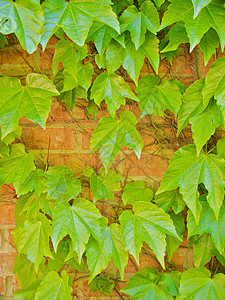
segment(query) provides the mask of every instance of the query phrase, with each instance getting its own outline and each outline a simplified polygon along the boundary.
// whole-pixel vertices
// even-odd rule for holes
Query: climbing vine
[[[13,231],[13,238],[18,251],[14,271],[21,288],[13,294],[16,299],[71,299],[73,280],[70,270],[90,271],[89,282],[91,289],[111,296],[113,289],[122,298],[122,293],[130,295],[132,299],[225,299],[225,276],[222,272],[225,261],[225,208],[224,204],[225,160],[225,139],[218,139],[214,131],[219,127],[225,130],[225,58],[221,56],[225,43],[225,0],[137,0],[43,0],[0,0],[0,47],[5,48],[18,42],[30,55],[39,47],[45,50],[49,40],[54,35],[57,39],[52,64],[52,77],[43,75],[31,66],[32,72],[24,78],[0,77],[0,184],[13,184],[18,198],[15,211],[16,227]],[[89,166],[78,175],[67,166],[52,166],[38,164],[34,153],[28,151],[20,139],[22,129],[19,123],[21,116],[45,128],[52,101],[58,101],[76,123],[72,111],[79,103],[78,99],[85,99],[85,114],[94,122],[99,109],[107,109],[108,115],[100,119],[90,139],[90,150],[93,155],[100,153],[101,167],[95,169]],[[175,152],[158,190],[149,188],[148,182],[132,181],[119,173],[116,167],[120,159],[117,155],[124,146],[132,150],[140,159],[144,145],[139,131],[146,131],[150,122],[155,130],[156,139],[165,141]],[[185,44],[193,54],[197,46],[203,51],[205,66],[213,54],[216,59],[205,78],[200,78],[196,68],[196,81],[188,87],[175,78],[160,77],[158,73],[160,58],[168,61],[168,73],[181,44]],[[131,254],[138,265],[141,250],[151,254],[162,266],[162,272],[147,267],[138,271],[120,292],[116,284],[124,279],[124,270]],[[188,231],[189,246],[194,248],[194,267],[182,272],[174,270],[170,263],[172,255],[182,242],[185,227]],[[163,117],[178,137],[176,145],[165,137],[153,120],[154,115]],[[103,271],[112,260],[119,272],[119,277],[105,276]],[[114,207],[114,216],[107,216],[98,206],[104,202]],[[125,105],[135,103],[140,107],[139,120]],[[193,142],[185,137],[184,130],[191,125]],[[87,186],[93,192],[94,198],[83,199]],[[139,76],[144,63],[152,75]],[[142,120],[148,118],[148,123]]]

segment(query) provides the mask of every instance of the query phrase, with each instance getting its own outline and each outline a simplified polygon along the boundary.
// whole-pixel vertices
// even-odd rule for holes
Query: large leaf
[[[30,284],[27,288],[18,290],[13,293],[14,298],[17,300],[26,300],[35,299],[35,294],[37,290],[38,286],[39,286],[41,281],[39,280],[37,280]]]
[[[147,2],[144,2],[139,13],[138,9],[133,5],[134,6],[129,6],[122,15],[120,19],[121,27],[121,32],[128,30],[130,31],[132,40],[134,42],[136,50],[143,44],[145,40],[145,36],[147,29],[151,32],[155,34],[156,34],[157,31],[159,27],[159,16],[157,10],[154,5],[154,4],[149,1],[145,1]]]
[[[76,253],[77,253],[79,262],[81,262],[81,259],[86,247],[90,234],[96,239],[100,242],[100,220],[101,216],[97,208],[89,201],[82,199],[74,199],[74,203],[71,207],[68,203],[59,203],[56,207],[54,211],[52,224],[53,230],[52,241],[56,253],[57,247],[60,241],[68,234],[69,234],[73,242],[73,246]]]
[[[11,147],[11,151],[9,156],[4,156],[0,161],[0,185],[6,183],[8,184],[13,183],[14,187],[15,187],[16,191],[18,191],[29,175],[35,168],[34,162],[34,158],[33,154],[29,153],[29,154],[26,153],[23,145],[21,144],[15,144]]]
[[[18,78],[12,78],[4,77],[0,78],[0,88],[1,92],[0,105],[0,122],[2,133],[2,137],[4,137],[9,133],[16,130],[20,117],[26,116],[30,120],[37,123],[44,128],[46,120],[50,111],[51,97],[59,94],[55,88],[52,82],[46,76],[38,74],[29,74],[26,79],[26,86],[22,86]]]
[[[169,215],[165,213],[162,209],[151,203],[145,202],[139,202],[135,203],[133,207],[134,214],[130,211],[125,211],[120,215],[120,220],[122,227],[122,234],[124,242],[126,248],[135,258],[138,263],[139,259],[139,255],[143,242],[148,243],[150,247],[163,267],[165,267],[164,260],[166,245],[166,234],[176,237],[180,240],[180,238],[177,234],[174,226],[171,220]]]
[[[183,198],[178,189],[177,190],[167,191],[156,195],[154,201],[154,202],[166,212],[168,213],[169,212],[171,207],[172,207],[175,213],[176,214],[180,212],[184,209],[185,205]]]
[[[111,2],[110,0],[101,1],[87,0],[73,0],[69,2],[62,0],[46,0],[42,5],[44,11],[45,23],[45,32],[42,38],[41,43],[44,49],[45,48],[49,39],[56,31],[58,27],[62,27],[70,39],[82,47],[86,39],[91,26],[94,20],[100,22],[109,26],[114,29],[120,34],[119,22],[118,22],[115,14],[112,10],[110,6]]]
[[[52,271],[48,273],[48,274],[42,281],[37,289],[35,296],[35,300],[44,300],[42,299],[51,300],[70,300],[71,298],[72,289],[69,285],[69,277],[66,273],[66,271],[63,271],[61,277],[60,276],[57,272]]]
[[[220,208],[222,206],[224,195],[224,174],[225,161],[212,154],[205,154],[202,150],[197,157],[196,147],[193,145],[189,145],[181,148],[176,152],[170,161],[170,165],[162,180],[160,187],[157,194],[175,189],[180,187],[179,191],[183,196],[184,201],[191,210],[197,222],[199,221],[201,210],[201,206],[198,197],[198,184],[203,183],[208,191],[207,200],[215,213],[217,219],[219,218]]]
[[[217,274],[211,279],[210,271],[205,268],[196,268],[194,269],[190,269],[186,271],[182,274],[181,279],[179,292],[180,298],[178,295],[177,299],[191,299],[195,300],[202,299],[208,299],[219,300],[224,299],[225,291],[225,274]]]
[[[132,99],[136,101],[138,101],[137,97],[134,94],[127,83],[126,83],[122,77],[114,73],[108,76],[106,71],[97,77],[97,78],[94,82],[92,89],[91,96],[94,100],[97,105],[100,105],[101,101],[105,100],[108,106],[108,110],[113,117],[115,116],[116,111],[120,106],[121,104],[125,104],[125,100],[124,97]]]
[[[125,145],[135,151],[136,155],[140,158],[142,147],[143,149],[143,144],[142,140],[135,127],[137,122],[133,114],[129,111],[125,111],[121,113],[119,120],[115,119],[111,117],[105,117],[101,118],[91,137],[90,146],[92,153],[100,148],[100,154],[104,167],[108,170],[110,165],[121,148]]]
[[[38,169],[35,171],[30,173],[30,174],[26,179],[17,192],[17,196],[23,195],[33,191],[39,196],[41,195],[45,188],[44,183],[46,174],[42,169]]]
[[[1,18],[0,31],[4,34],[9,34],[14,32],[18,38],[22,47],[30,53],[34,52],[37,48],[38,44],[40,43],[41,37],[44,33],[44,16],[43,11],[39,5],[31,0],[18,0],[14,1],[10,0],[0,0],[0,20]]]
[[[121,291],[129,295],[130,295],[132,300],[143,300],[147,299],[156,300],[160,299],[161,300],[172,300],[173,298],[172,296],[167,289],[165,285],[161,284],[160,285],[159,278],[160,280],[159,274],[157,270],[149,267],[147,267],[139,271],[134,275],[131,278],[128,282],[127,286],[123,289]]]
[[[222,50],[225,45],[225,25],[224,21],[225,15],[225,9],[223,0],[214,0],[210,2],[207,6],[202,9],[197,17],[193,19],[194,13],[194,9],[191,0],[172,0],[172,3],[164,15],[160,29],[165,27],[178,21],[184,21],[185,23],[187,32],[191,47],[191,52],[194,48],[200,41],[204,34],[208,31],[210,27],[214,28],[218,34],[220,39]]]
[[[106,174],[105,170],[101,169],[98,175],[98,176],[94,174],[91,176],[90,183],[91,188],[95,196],[94,198],[94,202],[103,198],[113,200],[114,198],[114,192],[117,191],[121,190],[120,186],[119,185],[119,181],[123,179],[122,178],[114,172],[111,170]]]
[[[36,219],[32,218],[25,221],[24,224],[18,227],[12,231],[13,237],[15,243],[19,253],[23,253],[27,255],[28,259],[34,264],[37,271],[40,264],[43,260],[43,256],[53,257],[49,248],[49,238],[52,233],[52,229],[50,224],[50,220],[47,219],[43,214],[39,214]]]
[[[164,110],[169,109],[175,114],[177,113],[180,107],[181,103],[181,94],[179,89],[177,85],[173,82],[165,80],[160,83],[160,79],[152,75],[147,75],[142,78],[139,82],[136,90],[138,97],[140,101],[138,102],[141,112],[141,117],[145,116],[145,115],[153,113],[159,115],[163,115]]]
[[[124,205],[131,204],[133,204],[139,201],[144,201],[149,202],[152,200],[153,196],[153,191],[150,189],[145,187],[145,183],[142,181],[135,181],[127,184],[126,185],[123,193],[122,198]]]
[[[48,194],[49,198],[54,199],[61,201],[67,201],[73,198],[76,198],[81,190],[81,182],[77,179],[71,177],[75,174],[74,173],[69,167],[65,166],[56,166],[49,169],[46,175],[47,178],[45,182],[47,194]]]
[[[194,18],[197,17],[197,16],[203,7],[207,6],[211,1],[212,0],[192,0],[192,1],[194,8]]]
[[[216,47],[217,49],[219,45],[219,38],[217,32],[212,28],[210,28],[203,36],[199,44],[200,49],[202,50],[204,57],[205,66],[206,66],[209,60],[216,51]]]
[[[189,237],[197,234],[210,233],[212,238],[212,240],[215,246],[221,254],[223,254],[225,249],[225,226],[224,222],[225,216],[225,209],[224,205],[221,207],[218,220],[215,217],[215,215],[213,211],[208,204],[206,200],[201,202],[202,206],[202,212],[201,212],[199,224],[197,226],[193,216],[193,215],[189,210],[187,219],[188,223],[187,225],[188,227],[188,233]]]

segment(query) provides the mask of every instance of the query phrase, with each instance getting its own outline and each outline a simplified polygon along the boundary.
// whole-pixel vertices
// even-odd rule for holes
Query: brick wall
[[[98,154],[90,155],[89,143],[91,134],[98,121],[90,121],[85,115],[85,101],[77,99],[77,104],[71,116],[66,109],[55,100],[53,101],[51,112],[47,121],[46,130],[22,117],[19,123],[23,126],[22,139],[27,149],[35,154],[37,164],[43,164],[42,159],[47,160],[50,166],[61,165],[67,165],[78,173],[83,168],[91,166],[98,170],[102,165]],[[125,147],[119,153],[112,165],[116,171],[130,179],[139,179],[147,181],[150,187],[155,191],[168,165],[168,161],[176,150],[192,139],[189,128],[177,138],[173,125],[173,118],[146,116],[138,122],[137,127],[143,139],[144,147],[141,159],[137,159],[134,153]],[[15,227],[14,208],[17,201],[13,187],[8,184],[1,188],[0,212],[0,299],[11,299],[12,292],[19,288],[13,271],[13,267],[16,251],[10,231]],[[18,45],[11,46],[4,50],[0,49],[0,75],[22,77],[34,71],[39,72],[52,78],[51,59],[54,53],[54,45],[56,41],[53,37],[44,53],[39,48],[33,55],[29,55]],[[214,59],[205,67],[202,55],[199,49],[195,49],[192,54],[188,54],[188,49],[185,44],[179,51],[179,56],[175,58],[172,66],[165,60],[160,63],[159,75],[169,79],[174,78],[178,79],[187,86],[197,79],[205,76]],[[192,250],[188,251],[186,238],[183,244],[174,254],[170,265],[180,271],[193,266],[193,255]],[[86,273],[73,274],[74,278],[74,299],[99,299],[97,293],[92,293],[88,287]],[[152,253],[148,253],[143,250],[140,256],[140,266],[137,266],[133,259],[129,258],[129,263],[125,270],[125,281],[139,269],[147,266],[154,267],[160,270],[160,266]],[[131,110],[138,119],[140,113],[137,105],[127,105],[125,109]],[[142,70],[141,76],[154,72],[146,63]],[[117,276],[117,270],[110,264],[106,271]],[[98,112],[97,120],[108,113],[104,108]],[[107,204],[99,208],[103,214],[111,209]],[[111,297],[100,297],[102,298],[121,299],[116,293]],[[87,190],[86,197],[92,197],[91,193]],[[118,288],[123,286],[123,282],[118,282]],[[130,86],[135,87],[129,82]]]

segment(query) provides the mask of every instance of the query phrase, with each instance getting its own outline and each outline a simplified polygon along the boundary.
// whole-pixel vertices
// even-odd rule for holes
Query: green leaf
[[[184,201],[191,210],[197,223],[199,221],[201,210],[201,206],[198,197],[198,185],[203,182],[208,192],[207,200],[215,213],[217,219],[218,219],[224,196],[224,184],[223,179],[225,174],[224,171],[225,161],[212,154],[205,154],[202,150],[198,156],[194,145],[189,145],[181,148],[176,152],[170,161],[170,165],[162,180],[160,187],[157,194],[175,189],[180,187],[179,191],[183,196]]]
[[[145,1],[141,7],[140,13],[138,10],[133,4],[133,6],[129,6],[122,15],[120,19],[121,27],[121,31],[122,33],[128,30],[130,31],[132,40],[134,42],[136,50],[143,44],[145,40],[145,36],[147,29],[154,34],[158,31],[159,25],[159,16],[157,10],[154,5],[154,4],[149,1]]]
[[[73,206],[71,206],[67,203],[60,203],[56,206],[54,211],[52,224],[53,230],[52,240],[55,251],[57,251],[57,247],[60,241],[68,234],[69,234],[73,242],[74,249],[78,256],[79,264],[86,247],[86,245],[91,234],[96,240],[100,240],[100,220],[101,216],[97,208],[89,201],[82,199],[75,198]]]
[[[132,300],[142,300],[147,299],[156,300],[160,299],[161,300],[172,300],[173,298],[168,291],[164,285],[160,284],[159,285],[158,279],[159,281],[159,274],[157,270],[149,267],[145,267],[147,268],[142,269],[132,276],[127,285],[124,289],[121,290],[122,292],[127,294],[130,295]]]
[[[88,62],[84,64],[83,65],[80,61],[78,64],[78,85],[85,89],[85,91],[89,91],[88,90],[92,83],[92,76],[94,72],[94,70],[93,65],[89,62]],[[76,89],[76,93],[78,94],[78,92]],[[79,98],[79,95],[78,96]]]
[[[16,130],[8,134],[3,138],[1,138],[1,129],[0,132],[0,157],[1,157],[5,155],[9,156],[10,152],[10,148],[11,149],[9,145],[16,139],[20,139],[20,138],[22,131],[22,127],[18,126]]]
[[[225,274],[217,274],[211,279],[210,271],[204,268],[193,268],[186,271],[182,274],[181,279],[179,294],[181,295],[176,299],[191,299],[195,300],[202,299],[207,299],[219,300],[224,299],[225,291]]]
[[[222,138],[218,140],[217,145],[217,149],[216,147],[217,151],[217,156],[221,157],[221,158],[225,159],[225,138]]]
[[[127,184],[123,190],[124,190],[122,197],[122,198],[124,205],[131,204],[133,204],[139,201],[144,201],[149,202],[152,200],[153,196],[153,191],[150,189],[145,187],[145,183],[142,181],[135,181]]]
[[[45,259],[43,259],[39,267],[38,272],[36,272],[34,264],[32,264],[30,260],[23,254],[18,254],[16,257],[14,265],[13,273],[16,274],[18,283],[22,289],[25,289],[29,287],[31,283],[37,280],[42,280],[47,275],[48,271],[48,270],[45,264]]]
[[[112,117],[104,117],[99,120],[98,124],[93,133],[90,143],[91,152],[94,152],[100,148],[100,153],[101,159],[106,170],[108,170],[115,157],[121,148],[125,145],[130,148],[134,150],[138,158],[140,158],[142,147],[143,149],[143,144],[142,140],[135,127],[136,123],[137,123],[136,119],[132,113],[128,111],[123,111],[120,116],[120,120],[113,119]]]
[[[106,175],[105,169],[101,169],[98,176],[94,174],[91,176],[90,185],[93,192],[95,196],[94,197],[93,201],[95,202],[103,198],[113,200],[114,198],[114,192],[117,191],[121,190],[119,183],[123,178],[121,177],[111,170],[110,169]]]
[[[200,216],[200,220],[198,225],[197,226],[193,216],[193,215],[189,210],[188,213],[187,223],[188,231],[188,237],[192,236],[196,234],[209,233],[211,234],[212,240],[215,246],[222,255],[224,253],[225,245],[225,228],[224,221],[223,221],[225,217],[225,209],[224,205],[221,207],[218,220],[217,220],[213,211],[208,204],[206,200],[201,202],[202,207],[202,211]]]
[[[61,277],[60,276],[57,272],[52,271],[48,273],[48,274],[41,283],[37,289],[37,291],[35,295],[35,300],[44,300],[42,299],[51,300],[70,300],[71,298],[72,289],[69,285],[69,277],[66,273],[66,271],[63,271]]]
[[[39,5],[31,0],[19,0],[15,1],[7,0],[0,0],[0,17],[1,21],[0,30],[3,34],[9,34],[14,32],[18,38],[23,48],[27,50],[29,54],[30,54],[36,50],[39,43],[40,43],[41,37],[44,33],[44,20],[43,11]]]
[[[203,110],[203,101],[202,90],[204,87],[204,79],[199,79],[201,80],[196,81],[187,89],[185,94],[183,98],[183,103],[178,114],[178,133],[190,122],[192,125],[192,129],[194,141],[196,145],[198,155],[204,145],[210,138],[212,134],[214,134],[215,130],[220,124],[224,125],[224,118],[220,109],[214,99],[210,100],[208,106]],[[207,126],[204,125],[207,124]]]
[[[173,82],[167,80],[160,82],[159,78],[152,75],[147,75],[142,78],[139,82],[136,90],[138,97],[140,101],[138,102],[141,112],[141,118],[146,115],[149,114],[163,115],[165,109],[169,109],[175,114],[177,113],[180,107],[181,103],[181,94],[179,89],[177,85]]]
[[[11,151],[9,156],[4,156],[0,161],[0,185],[6,183],[8,184],[13,183],[14,186],[17,192],[18,191],[29,175],[35,168],[34,161],[33,163],[34,157],[32,153],[26,154],[24,146],[21,144],[15,144],[11,147]]]
[[[33,191],[39,196],[41,195],[45,188],[44,184],[45,176],[46,176],[44,171],[40,169],[38,169],[35,171],[30,173],[30,174],[26,179],[17,192],[17,196],[23,195]]]
[[[225,28],[224,20],[225,14],[225,9],[223,0],[214,0],[210,2],[207,6],[202,9],[197,17],[193,19],[194,13],[194,9],[191,0],[172,0],[172,3],[167,10],[164,15],[160,29],[162,29],[178,21],[184,21],[190,43],[190,50],[191,52],[198,43],[199,43],[203,36],[209,29],[211,27],[215,29],[220,39],[221,45],[222,50],[225,44],[225,34],[224,36]]]
[[[171,207],[172,207],[175,213],[176,214],[177,214],[183,210],[185,206],[185,204],[183,200],[183,198],[178,189],[175,190],[169,191],[168,191],[158,194],[155,197],[154,202],[166,212],[168,213],[169,212]]]
[[[207,6],[211,1],[212,0],[192,0],[192,1],[194,8],[194,18],[196,18],[201,10],[203,8]]]
[[[177,234],[174,226],[171,220],[169,215],[165,213],[162,209],[151,203],[145,202],[136,202],[133,207],[134,214],[130,211],[124,211],[119,218],[122,226],[122,234],[124,242],[126,248],[135,258],[138,263],[139,259],[139,255],[143,242],[148,243],[150,247],[163,267],[165,267],[164,263],[164,259],[166,246],[166,234],[174,236],[180,240],[180,238]]]
[[[112,39],[108,47],[107,48],[106,52],[107,70],[109,74],[113,73],[115,71],[122,65],[123,61],[126,51],[125,44],[124,47],[117,41],[114,39]],[[120,36],[125,36],[124,34]]]
[[[224,88],[225,82],[225,57],[222,57],[214,62],[207,75],[202,93],[203,93],[203,103],[204,107],[206,107],[213,96],[217,99],[219,105],[221,105],[223,109],[225,106],[225,92]]]
[[[94,292],[100,292],[101,295],[106,295],[104,296],[112,295],[113,290],[115,286],[115,285],[111,279],[108,278],[110,277],[104,277],[100,275],[101,276],[96,277],[92,282],[90,286],[90,289]]]
[[[48,172],[46,172],[46,176],[47,178],[45,182],[46,190],[47,193],[49,198],[58,200],[59,201],[67,201],[73,198],[77,197],[81,190],[81,182],[77,179],[71,177],[75,175],[74,174],[74,173],[69,167],[65,166],[54,166],[56,167],[49,168]]]
[[[153,34],[147,31],[145,41],[142,45],[141,47],[145,53],[145,54],[153,68],[156,73],[157,74],[158,74],[159,62],[159,53],[158,44],[159,42],[156,36]]]
[[[163,283],[166,287],[170,294],[175,297],[179,294],[178,293],[180,285],[181,273],[178,271],[173,271],[169,273],[162,273],[159,278],[159,283]]]
[[[35,294],[37,290],[38,286],[39,286],[41,281],[39,280],[37,280],[27,287],[28,288],[18,290],[13,293],[14,298],[17,300],[26,300],[35,299]]]
[[[199,46],[203,53],[204,57],[205,66],[206,66],[209,60],[215,52],[219,45],[219,38],[217,32],[212,28],[210,28],[203,36],[199,44]]]
[[[83,45],[87,37],[89,31],[94,20],[100,22],[109,26],[114,29],[119,33],[120,33],[119,23],[114,12],[112,10],[110,6],[111,2],[110,0],[101,1],[87,0],[73,0],[69,2],[62,0],[47,0],[41,5],[44,11],[45,23],[45,32],[42,38],[41,43],[44,49],[45,48],[50,37],[55,33],[59,26],[63,28],[65,32],[71,40],[81,46]]]
[[[23,253],[27,255],[28,259],[35,264],[36,271],[43,259],[43,256],[53,257],[49,248],[49,238],[52,233],[52,229],[49,221],[43,214],[39,214],[39,216],[35,219],[31,218],[26,220],[23,225],[17,227],[12,231],[13,237],[15,243],[19,253]]]
[[[132,99],[136,101],[138,101],[137,97],[134,94],[127,83],[126,83],[122,77],[114,73],[108,76],[106,71],[100,75],[97,78],[94,82],[91,92],[91,96],[94,100],[97,105],[100,105],[101,101],[105,100],[107,104],[109,113],[114,117],[115,117],[116,110],[119,109],[119,108],[121,104],[125,104],[125,100],[124,97]]]
[[[19,119],[24,116],[25,116],[30,120],[37,123],[44,128],[46,120],[50,111],[51,97],[59,94],[55,88],[52,82],[46,76],[38,74],[29,74],[26,78],[26,86],[22,86],[18,78],[14,78],[4,77],[0,78],[1,99],[0,100],[0,122],[2,133],[2,137],[4,137],[9,133],[16,130],[18,125]]]
[[[133,4],[133,0],[112,0],[113,5],[112,6],[114,12],[118,15],[121,11],[123,7],[129,6]]]

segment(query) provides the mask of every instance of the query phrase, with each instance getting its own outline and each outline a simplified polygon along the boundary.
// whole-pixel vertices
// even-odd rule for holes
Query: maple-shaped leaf
[[[98,200],[103,198],[113,200],[114,198],[114,192],[117,191],[121,190],[119,183],[123,178],[121,177],[111,170],[109,170],[107,174],[103,168],[99,172],[98,176],[94,174],[91,176],[90,183],[91,188],[95,196],[94,197],[94,202],[98,201]]]
[[[26,300],[35,299],[35,296],[37,289],[41,282],[40,280],[37,280],[32,283],[26,288],[22,289],[20,289],[14,292],[13,295],[16,300]]]
[[[109,279],[109,277],[104,277],[100,275],[94,279],[91,283],[90,288],[93,292],[100,292],[101,295],[106,295],[104,296],[112,295],[114,287],[115,287],[115,282],[114,284],[113,280]]]
[[[143,149],[143,143],[141,138],[135,127],[136,123],[137,123],[136,119],[132,113],[128,111],[123,111],[120,116],[120,119],[118,120],[111,117],[104,117],[99,120],[98,124],[93,133],[90,143],[91,152],[94,152],[100,148],[100,156],[104,166],[106,170],[108,170],[115,157],[121,148],[125,145],[130,148],[134,150],[138,158],[140,158],[142,147]]]
[[[63,64],[65,71],[69,73],[73,78],[76,82],[78,78],[78,70],[77,63],[78,65],[78,60],[81,60],[85,58],[87,54],[87,49],[86,45],[82,47],[80,47],[74,43],[67,40],[60,40],[55,46],[55,53],[53,57],[52,66],[52,68],[54,76],[55,76],[58,70],[58,66],[60,62]]]
[[[44,33],[44,16],[43,11],[39,5],[31,0],[25,0],[27,1],[19,0],[14,1],[8,0],[0,0],[0,20],[1,18],[0,31],[4,34],[9,34],[14,32],[18,38],[23,48],[30,54],[36,50],[39,43],[40,43],[41,37]]]
[[[52,240],[55,251],[57,251],[57,247],[60,241],[68,234],[69,234],[73,242],[74,249],[78,256],[79,263],[86,248],[86,245],[91,234],[96,240],[100,240],[100,221],[101,215],[95,205],[89,201],[82,199],[76,198],[72,206],[70,206],[67,202],[63,203],[58,203],[54,211],[52,224],[53,230]]]
[[[16,139],[20,139],[20,138],[22,131],[22,127],[18,126],[16,130],[7,134],[3,139],[1,136],[2,136],[1,131],[0,129],[0,156],[1,157],[5,155],[8,155],[9,157],[10,151],[10,144]]]
[[[49,168],[49,169],[46,173],[46,178],[47,178],[45,182],[46,190],[47,193],[49,198],[58,200],[59,201],[67,201],[73,198],[76,198],[79,193],[81,190],[81,184],[80,180],[71,177],[74,176],[74,173],[69,167],[65,166],[54,166],[56,167]]]
[[[129,6],[133,4],[133,0],[112,0],[112,8],[114,12],[118,15],[121,11],[123,7],[125,7]]]
[[[192,1],[194,8],[194,18],[196,18],[203,7],[207,6],[212,0],[192,0]]]
[[[224,110],[225,106],[225,92],[224,88],[225,82],[225,57],[222,57],[214,62],[212,66],[207,74],[204,87],[202,92],[203,94],[203,101],[204,107],[206,107],[213,96],[217,99],[219,106],[220,104]]]
[[[136,50],[144,43],[146,31],[148,30],[154,34],[158,31],[159,25],[159,16],[157,10],[154,5],[154,4],[149,1],[145,1],[141,7],[140,11],[133,5],[134,6],[129,6],[124,12],[120,18],[121,28],[121,32],[126,32],[124,31],[129,30],[131,34],[132,41],[134,42]]]
[[[155,197],[154,202],[166,212],[169,213],[171,206],[174,211],[176,215],[177,214],[183,210],[185,206],[185,201],[184,203],[183,198],[178,189],[170,191],[168,191],[158,194]]]
[[[133,204],[139,201],[144,201],[149,202],[152,200],[153,196],[153,191],[150,189],[145,187],[145,183],[142,181],[135,181],[127,184],[123,190],[124,191],[122,197],[122,198],[124,205],[131,204]]]
[[[167,11],[165,12],[160,29],[162,29],[178,21],[184,21],[190,43],[190,50],[191,52],[194,48],[200,41],[204,34],[208,31],[210,27],[214,28],[218,34],[221,44],[221,48],[223,49],[225,45],[225,34],[224,36],[225,28],[224,20],[225,16],[225,9],[223,0],[215,0],[211,1],[208,5],[201,10],[198,16],[194,19],[194,10],[193,3],[189,0],[173,0]]]
[[[191,299],[195,300],[200,299],[208,299],[219,300],[224,299],[225,291],[225,275],[221,273],[217,274],[211,278],[211,274],[209,270],[205,268],[200,267],[198,268],[192,268],[186,271],[182,274],[181,279],[179,293],[178,297],[175,299]]]
[[[41,195],[45,188],[44,183],[46,176],[45,172],[41,169],[37,169],[36,171],[30,173],[30,174],[26,179],[17,192],[17,196],[23,195],[33,191],[39,196]]]
[[[41,300],[45,299],[48,300],[70,300],[71,298],[72,289],[69,284],[69,276],[67,275],[65,269],[60,276],[57,272],[53,271],[49,272],[45,278],[42,281],[38,287],[35,296],[35,300]]]
[[[157,300],[157,299],[164,300],[172,300],[173,298],[172,296],[167,289],[165,285],[161,284],[160,284],[159,280],[160,278],[159,273],[156,269],[148,267],[147,267],[143,269],[134,274],[128,282],[126,286],[126,287],[121,290],[122,292],[128,294],[126,295],[130,295],[132,300],[142,300],[146,299]]]
[[[136,91],[138,95],[139,100],[138,104],[140,108],[141,112],[141,117],[145,116],[145,115],[153,113],[157,115],[163,115],[165,109],[169,109],[175,114],[177,113],[180,107],[181,103],[181,94],[179,89],[177,85],[173,82],[165,80],[160,83],[160,79],[152,75],[147,75],[142,78],[139,82]]]
[[[166,247],[166,234],[174,236],[180,240],[180,238],[176,232],[175,228],[168,214],[154,204],[140,201],[135,203],[133,207],[134,214],[130,211],[127,210],[122,213],[119,219],[122,226],[122,234],[124,242],[126,248],[135,258],[138,263],[139,259],[139,254],[141,250],[142,244],[144,242],[148,243],[150,247],[163,267],[165,267],[164,260],[165,253]]]
[[[28,219],[21,225],[12,231],[14,241],[19,253],[26,254],[28,258],[31,262],[35,264],[36,271],[39,267],[39,266],[43,259],[43,256],[47,256],[52,257],[52,254],[49,248],[49,238],[52,233],[52,229],[50,224],[50,220],[47,219],[43,214],[39,214],[36,219],[32,218]]]
[[[162,180],[160,187],[157,194],[175,189],[179,187],[179,192],[183,195],[183,199],[194,215],[196,222],[199,221],[201,210],[201,206],[199,202],[198,187],[199,183],[203,183],[208,191],[207,200],[215,213],[217,219],[218,219],[224,196],[224,191],[225,161],[213,154],[205,154],[202,150],[197,157],[196,147],[193,145],[187,145],[178,150],[170,161],[170,165]]]
[[[171,271],[170,273],[164,272],[159,276],[159,284],[161,284],[165,285],[170,294],[175,297],[178,295],[180,285],[181,273],[182,272],[176,271]]]
[[[36,271],[35,266],[29,259],[27,259],[26,255],[22,254],[17,254],[14,265],[13,273],[17,275],[17,281],[18,281],[21,288],[24,289],[28,288],[31,283],[37,280],[42,280],[46,276],[48,272],[48,268],[45,264],[45,259],[42,260],[39,267],[38,272]]]
[[[204,62],[205,66],[208,64],[209,60],[216,51],[216,47],[217,49],[219,46],[219,38],[217,32],[212,28],[210,28],[203,36],[199,44],[200,49],[202,50],[204,57]]]
[[[120,29],[118,20],[117,20],[116,15],[112,10],[110,6],[111,2],[110,0],[101,1],[89,0],[73,0],[69,2],[62,0],[47,0],[41,5],[44,11],[45,23],[45,32],[41,39],[41,43],[44,49],[45,48],[50,37],[55,33],[59,26],[63,28],[63,29],[70,39],[82,47],[87,37],[89,31],[94,20],[100,22],[109,26],[114,29],[120,34]]]
[[[191,128],[193,133],[194,143],[195,141],[198,155],[204,145],[210,138],[214,133],[216,128],[221,124],[224,126],[224,118],[222,114],[221,110],[214,99],[211,99],[208,105],[204,110],[203,105],[203,98],[202,91],[205,82],[203,78],[194,82],[191,86],[187,88],[186,92],[183,97],[183,103],[178,113],[178,133],[190,122],[192,126]],[[207,126],[204,125],[207,124]]]
[[[91,92],[91,96],[94,100],[97,105],[100,105],[101,101],[105,100],[107,104],[109,113],[114,117],[117,109],[119,109],[120,105],[125,104],[125,98],[123,97],[129,98],[133,100],[138,101],[137,97],[134,94],[129,86],[124,80],[122,77],[114,73],[110,75],[108,75],[106,71],[97,77],[97,78],[94,82]]]
[[[22,86],[18,78],[14,78],[4,77],[0,78],[0,88],[1,92],[0,105],[0,122],[2,134],[2,137],[4,137],[9,133],[16,130],[20,118],[25,116],[30,120],[37,123],[44,128],[46,120],[50,111],[51,97],[59,94],[52,82],[46,76],[38,74],[31,74],[33,73],[27,75],[26,80],[26,86]]]
[[[11,146],[11,151],[9,156],[4,156],[0,161],[0,185],[6,183],[8,184],[13,183],[14,187],[15,187],[16,191],[18,191],[29,175],[35,168],[34,161],[34,157],[32,153],[27,154],[23,145],[21,144],[15,144]]]
[[[218,221],[217,220],[213,211],[205,200],[205,196],[201,196],[202,202],[201,200],[202,210],[200,217],[199,224],[197,225],[191,211],[188,211],[187,225],[188,229],[188,235],[189,237],[197,234],[210,233],[212,238],[212,240],[215,246],[221,254],[223,254],[225,249],[225,225],[223,221],[225,217],[225,207],[224,205],[220,208]]]

